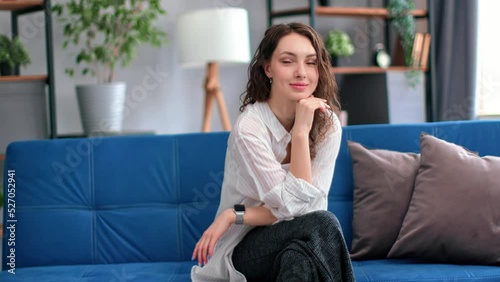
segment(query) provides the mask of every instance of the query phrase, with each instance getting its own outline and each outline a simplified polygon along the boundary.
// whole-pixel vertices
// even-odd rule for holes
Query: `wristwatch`
[[[234,204],[234,210],[236,217],[235,225],[236,224],[243,224],[244,217],[245,211],[245,206],[240,204],[236,204],[235,206]]]

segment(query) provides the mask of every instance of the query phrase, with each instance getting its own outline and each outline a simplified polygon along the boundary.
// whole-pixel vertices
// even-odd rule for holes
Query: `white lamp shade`
[[[248,12],[242,8],[222,8],[220,9],[212,9],[192,11],[182,14],[178,17],[177,24],[177,37],[179,52],[180,54],[179,59],[182,66],[189,67],[199,67],[204,66],[209,62],[216,62],[222,65],[238,63],[248,63],[250,59],[249,27]]]

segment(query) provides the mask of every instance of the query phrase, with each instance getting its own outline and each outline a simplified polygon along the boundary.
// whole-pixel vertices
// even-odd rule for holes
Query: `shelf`
[[[12,11],[25,9],[39,6],[43,6],[43,0],[0,0],[0,10],[8,11]]]
[[[393,66],[386,69],[374,66],[369,66],[367,67],[335,67],[331,68],[331,72],[334,74],[359,74],[380,73],[385,73],[391,71],[411,71],[409,70],[428,71],[425,69],[419,69],[411,68],[403,66]]]
[[[15,75],[13,76],[0,76],[0,82],[9,82],[28,81],[46,81],[48,80],[48,76],[46,75],[23,75],[19,76]]]
[[[319,16],[335,16],[358,17],[373,17],[388,18],[389,16],[387,9],[381,8],[375,8],[353,7],[315,7],[315,14]],[[298,8],[296,9],[292,9],[284,10],[277,12],[271,12],[271,17],[280,17],[294,15],[300,15],[309,14],[309,8]],[[416,18],[425,17],[429,16],[427,10],[414,10],[411,14]]]

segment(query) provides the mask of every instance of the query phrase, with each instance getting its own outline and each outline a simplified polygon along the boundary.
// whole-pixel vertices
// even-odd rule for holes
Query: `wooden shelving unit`
[[[46,50],[46,57],[47,71],[46,75],[20,75],[19,68],[16,68],[14,76],[0,76],[0,83],[31,81],[41,81],[45,82],[47,86],[47,94],[49,121],[49,138],[57,138],[55,99],[55,89],[53,54],[52,41],[53,43],[52,31],[51,0],[0,0],[0,11],[9,11],[11,22],[11,32],[13,37],[20,35],[19,32],[20,17],[36,12],[42,12],[44,19],[45,38]]]
[[[366,103],[366,100],[376,96],[376,89],[387,89],[386,84],[390,72],[418,71],[422,71],[428,78],[425,90],[426,108],[431,110],[432,106],[434,72],[430,66],[424,69],[405,66],[398,64],[385,69],[374,65],[372,62],[366,62],[367,66],[347,66],[331,67],[331,73],[336,76],[339,75],[342,80],[344,92],[340,95],[350,95],[352,99],[364,100],[361,103]],[[290,5],[279,8],[275,8],[273,3],[278,1],[267,0],[268,27],[274,24],[273,20],[294,16],[304,16],[308,18],[307,22],[311,27],[316,28],[316,19],[319,17],[334,17],[363,18],[367,21],[375,20],[382,21],[383,37],[384,45],[389,54],[393,54],[390,49],[393,44],[394,37],[391,36],[391,18],[387,9],[383,7],[348,7],[334,6],[318,6],[317,0],[307,0],[307,6],[299,6],[293,7]],[[431,0],[427,0],[427,6],[420,6],[424,9],[416,9],[410,12],[415,19],[420,19],[430,22],[433,20],[433,12],[428,10],[429,4]],[[347,84],[360,85],[364,87],[359,91],[369,96],[352,97],[348,90]],[[432,117],[427,114],[427,119],[432,122]],[[373,34],[365,34],[367,37],[376,36]],[[354,100],[350,100],[351,105],[355,105]],[[379,90],[380,94],[377,99],[383,96]],[[358,115],[365,115],[363,112]]]
[[[404,66],[394,66],[387,68],[386,69],[374,66],[368,66],[364,67],[332,67],[331,69],[331,73],[334,74],[361,74],[380,73],[384,73],[390,71],[408,71],[412,70],[423,71],[427,71],[427,69],[417,69]]]
[[[17,76],[15,75],[13,76],[0,76],[0,82],[7,82],[26,81],[46,81],[48,80],[48,76],[46,75],[21,75]]]
[[[371,17],[383,19],[387,21],[390,21],[388,10],[384,8],[360,7],[347,7],[325,6],[316,6],[313,0],[309,1],[309,7],[303,7],[290,9],[274,10],[272,6],[272,0],[268,0],[268,16],[269,26],[271,25],[274,18],[286,17],[300,15],[309,15],[309,24],[314,27],[316,16],[331,17],[364,17],[369,18]],[[386,69],[373,66],[368,66],[364,67],[332,67],[332,73],[337,74],[359,74],[380,73],[384,73],[388,71],[406,71],[415,70],[414,68],[403,66],[393,66]],[[428,18],[429,14],[427,10],[423,9],[416,9],[410,13],[416,18]],[[425,72],[429,69],[417,69]]]
[[[357,17],[377,17],[385,19],[389,18],[389,15],[387,9],[381,8],[352,7],[321,7],[319,6],[314,8],[314,14],[318,16],[334,16]],[[279,11],[273,11],[270,13],[271,17],[283,17],[293,15],[302,15],[307,14],[311,12],[310,8],[304,7],[306,8],[300,8],[283,10]],[[416,18],[429,16],[427,10],[414,10],[411,14]]]
[[[44,2],[41,0],[0,0],[0,10],[7,11],[14,11],[21,10],[38,6],[43,6]]]

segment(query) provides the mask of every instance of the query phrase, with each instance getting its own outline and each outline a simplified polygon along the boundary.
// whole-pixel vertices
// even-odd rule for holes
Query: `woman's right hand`
[[[297,102],[295,114],[295,120],[293,128],[293,134],[309,134],[310,130],[311,130],[314,118],[314,114],[317,109],[325,113],[331,107],[327,104],[327,100],[321,98],[317,98],[312,95],[309,98],[302,99]]]
[[[235,215],[232,209],[227,209],[221,213],[207,229],[197,243],[193,252],[192,258],[193,260],[198,259],[198,265],[201,266],[208,263],[209,257],[213,256],[215,246],[220,237],[224,234],[235,221]]]

